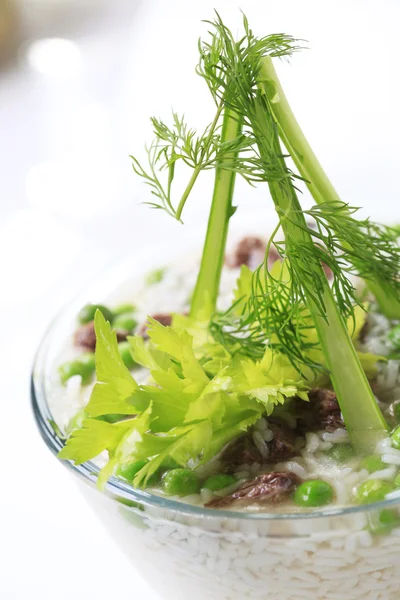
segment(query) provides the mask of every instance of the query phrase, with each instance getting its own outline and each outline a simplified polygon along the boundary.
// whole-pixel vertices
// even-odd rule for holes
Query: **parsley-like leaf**
[[[94,321],[95,325],[96,341],[95,357],[97,382],[94,387],[90,400],[86,408],[86,414],[91,417],[95,417],[110,414],[134,414],[144,408],[139,392],[139,386],[124,363],[119,352],[116,334],[104,317],[100,310],[97,310]]]

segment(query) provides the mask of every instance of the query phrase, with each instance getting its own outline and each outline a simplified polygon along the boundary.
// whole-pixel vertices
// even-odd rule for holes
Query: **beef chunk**
[[[257,268],[264,260],[266,249],[266,243],[261,238],[254,236],[247,236],[240,241],[234,250],[226,259],[226,263],[228,267],[235,268],[239,267],[244,264],[248,266],[253,270]],[[276,249],[272,246],[269,253],[268,262],[269,266],[279,259],[279,255]]]
[[[80,327],[75,331],[74,338],[74,345],[89,351],[94,351],[96,344],[96,338],[94,326],[94,322],[92,321]],[[117,330],[116,333],[118,342],[125,341],[130,332],[122,330]]]
[[[164,326],[170,326],[172,323],[172,315],[169,313],[157,313],[153,315],[151,315],[151,319],[152,318],[160,323]],[[141,335],[143,338],[148,339],[148,335],[147,330],[149,325],[147,322],[142,324],[138,331],[138,335]]]
[[[314,413],[317,418],[317,424],[318,428],[326,429],[327,432],[332,432],[339,428],[344,428],[344,424],[339,405],[335,392],[331,390],[322,388],[315,388],[309,393],[309,397],[311,405],[314,409]]]
[[[261,464],[279,462],[290,458],[296,455],[295,444],[295,435],[293,431],[284,424],[279,423],[271,423],[270,428],[274,435],[273,439],[265,444],[268,450],[268,456],[264,458],[253,441],[252,435],[248,435],[240,437],[229,445],[222,454],[221,459],[224,465],[224,472],[229,473],[235,473],[242,465],[249,464],[251,465],[256,463]]]
[[[235,504],[242,506],[247,506],[255,503],[264,504],[277,504],[289,498],[301,481],[295,474],[286,472],[271,472],[259,476],[253,480],[245,483],[237,490],[228,496],[220,498],[215,498],[205,505],[212,508],[220,508]]]
[[[338,402],[335,393],[331,390],[323,388],[315,388],[309,392],[309,403],[305,402],[298,398],[295,403],[295,415],[297,419],[297,431],[303,433],[324,429],[329,432],[335,431],[336,429],[345,427]]]
[[[267,462],[280,462],[295,456],[296,452],[295,447],[295,435],[293,431],[285,425],[281,424],[270,423],[269,427],[274,434],[273,438],[267,445],[269,452]]]
[[[263,460],[261,455],[250,436],[243,436],[234,441],[226,448],[221,457],[221,460],[224,465],[224,471],[227,473],[234,473],[241,465],[258,463],[261,464]]]

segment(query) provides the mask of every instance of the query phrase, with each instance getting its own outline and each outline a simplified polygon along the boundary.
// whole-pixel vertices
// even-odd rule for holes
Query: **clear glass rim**
[[[358,505],[325,509],[316,511],[300,513],[278,513],[237,511],[214,509],[193,505],[159,496],[133,487],[116,477],[112,476],[105,487],[104,493],[118,501],[122,500],[161,509],[182,515],[207,519],[218,519],[268,521],[301,520],[348,516],[396,507],[400,505],[400,492],[398,497],[367,505]],[[40,343],[34,360],[31,377],[30,394],[34,418],[42,438],[51,452],[63,466],[90,485],[95,486],[99,469],[91,460],[79,465],[75,465],[70,461],[58,459],[58,453],[64,447],[65,443],[61,436],[56,432],[52,424],[52,415],[47,401],[45,381],[45,371],[44,367],[53,331],[59,320],[66,315],[75,316],[77,308],[87,299],[87,295],[80,295],[67,305],[54,317]],[[120,264],[117,271],[119,280],[121,273],[127,274]],[[106,280],[115,282],[115,277],[111,277]]]

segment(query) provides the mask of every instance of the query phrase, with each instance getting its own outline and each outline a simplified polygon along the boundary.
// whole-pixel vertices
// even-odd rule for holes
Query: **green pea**
[[[70,420],[66,428],[66,433],[69,435],[73,430],[82,428],[83,422],[84,418],[85,420],[86,415],[84,409],[82,409],[76,413]]]
[[[82,382],[84,385],[89,382],[95,370],[95,359],[93,353],[83,353],[78,359],[64,363],[59,366],[58,370],[61,381],[64,385],[71,377],[78,375],[82,376]]]
[[[371,515],[369,518],[369,529],[373,534],[378,535],[388,534],[391,530],[399,525],[400,521],[399,517],[396,511],[388,509],[384,509],[377,514]]]
[[[353,447],[349,444],[335,444],[331,449],[326,452],[326,455],[337,462],[342,463],[346,462],[354,457],[355,453]]]
[[[369,480],[360,485],[357,491],[357,498],[360,504],[368,504],[381,501],[385,499],[386,495],[394,490],[393,484],[387,481],[376,479],[372,480]]]
[[[300,506],[307,507],[317,507],[325,505],[331,502],[333,498],[333,489],[328,483],[322,480],[309,480],[311,481],[306,481],[299,485],[294,494],[294,502]]]
[[[129,313],[133,313],[137,310],[135,305],[129,303],[125,303],[117,306],[113,310],[114,317],[124,314]]]
[[[366,457],[361,461],[360,466],[361,469],[366,469],[370,474],[384,469],[388,466],[382,461],[381,457],[374,455],[370,456]]]
[[[391,329],[387,336],[388,339],[395,348],[400,348],[400,324]]]
[[[135,365],[136,364],[133,359],[131,354],[129,342],[125,341],[119,343],[118,346],[121,357],[125,365],[128,369],[132,369]]]
[[[105,306],[100,304],[87,304],[81,309],[78,315],[78,320],[81,325],[87,324],[93,320],[97,309],[101,311],[106,320],[112,322],[113,318],[113,314],[111,310]]]
[[[113,328],[118,330],[119,329],[129,331],[133,331],[133,330],[137,325],[137,320],[130,314],[122,314],[118,316],[117,316],[113,322]]]
[[[150,271],[146,277],[146,282],[148,285],[152,285],[161,282],[164,278],[166,272],[166,268],[161,268]]]
[[[397,449],[400,449],[400,427],[399,427],[395,429],[391,436],[392,442],[392,446]]]
[[[124,464],[119,466],[116,473],[120,477],[127,480],[127,481],[132,482],[136,475],[148,462],[144,460],[145,461],[137,461],[129,463]]]
[[[204,488],[214,491],[221,490],[234,484],[238,481],[234,476],[230,475],[222,474],[211,476],[207,479],[203,485]]]
[[[135,477],[140,470],[148,463],[145,459],[141,461],[136,461],[119,466],[116,473],[120,477],[132,483]],[[147,483],[148,487],[154,486],[158,483],[159,479],[159,474],[155,472],[149,479]]]
[[[400,472],[395,478],[393,484],[394,482],[394,486],[396,489],[400,489]]]
[[[200,490],[200,482],[196,474],[192,470],[181,468],[169,470],[163,477],[162,482],[164,492],[168,495],[186,496],[192,494],[198,493]]]

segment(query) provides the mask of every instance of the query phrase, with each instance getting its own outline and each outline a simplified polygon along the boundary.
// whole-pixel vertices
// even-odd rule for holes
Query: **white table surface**
[[[234,24],[238,22],[237,3],[230,0],[193,2],[183,0],[145,1],[137,10],[132,1],[95,25],[81,26],[75,35],[65,28],[64,41],[28,45],[21,54],[19,67],[0,76],[0,313],[2,317],[0,343],[2,425],[0,429],[1,468],[0,501],[0,598],[6,600],[77,600],[119,598],[156,599],[111,541],[77,491],[71,478],[47,450],[36,432],[29,406],[29,373],[34,353],[49,320],[63,304],[108,264],[113,264],[127,252],[140,254],[143,245],[157,239],[172,245],[198,234],[205,222],[209,201],[209,178],[191,199],[184,229],[160,212],[152,212],[139,203],[149,197],[132,175],[128,154],[140,151],[149,131],[147,117],[154,113],[166,117],[171,106],[185,113],[194,124],[202,125],[212,109],[201,81],[193,73],[201,18],[209,18],[214,5]],[[397,184],[399,157],[397,139],[400,133],[398,67],[398,29],[400,6],[396,0],[304,0],[244,1],[240,3],[259,34],[282,30],[308,40],[311,49],[280,68],[288,95],[305,130],[345,200],[367,207],[372,217],[393,220],[400,216]],[[247,210],[263,216],[259,226],[267,228],[272,215],[263,188],[249,193],[241,182],[237,189],[243,198],[236,219]]]

